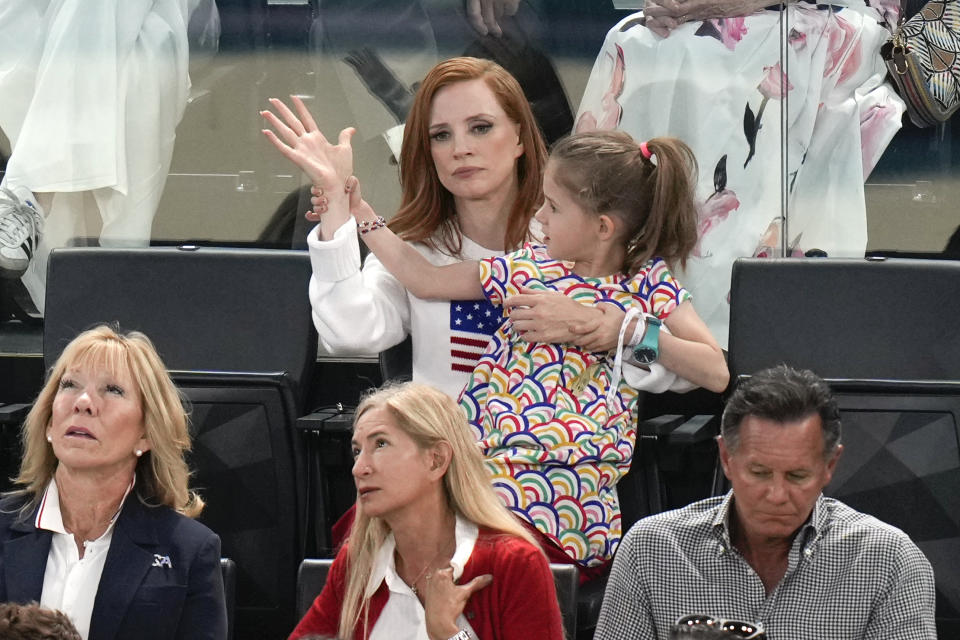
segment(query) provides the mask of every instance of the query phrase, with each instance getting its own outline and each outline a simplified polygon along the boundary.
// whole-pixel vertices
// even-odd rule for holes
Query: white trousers
[[[152,223],[168,174],[177,125],[183,113],[189,92],[187,22],[195,0],[0,0],[0,127],[11,141],[12,151],[3,185],[25,187],[34,192],[46,213],[45,229],[39,247],[23,280],[39,310],[43,310],[47,259],[52,248],[66,245],[71,238],[97,237],[103,246],[143,246],[149,243]]]

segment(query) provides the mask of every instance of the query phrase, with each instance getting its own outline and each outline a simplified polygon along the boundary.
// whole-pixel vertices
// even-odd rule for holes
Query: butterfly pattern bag
[[[885,44],[881,51],[893,81],[906,104],[911,121],[919,127],[934,126],[947,120],[960,106],[960,4],[955,0],[929,0],[917,13],[901,24],[890,41]]]

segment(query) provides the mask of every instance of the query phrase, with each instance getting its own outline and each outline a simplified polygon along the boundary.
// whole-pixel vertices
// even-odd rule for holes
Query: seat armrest
[[[688,445],[706,441],[714,437],[718,433],[717,416],[713,415],[697,415],[688,419],[674,429],[669,435],[670,442],[674,444],[683,445]]]
[[[301,432],[307,432],[322,433],[332,435],[346,435],[351,433],[354,416],[353,408],[345,408],[341,406],[320,409],[297,419],[294,426]]]
[[[19,424],[23,422],[32,407],[32,404],[16,403],[14,404],[6,404],[0,405],[0,424]]]
[[[666,414],[642,420],[638,424],[638,433],[643,436],[649,436],[658,437],[667,436],[677,427],[683,423],[686,418],[684,416],[675,414]]]

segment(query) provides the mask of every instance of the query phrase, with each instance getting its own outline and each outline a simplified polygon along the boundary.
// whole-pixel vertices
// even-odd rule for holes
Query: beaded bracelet
[[[360,234],[363,235],[372,231],[386,227],[386,222],[383,216],[377,216],[375,220],[371,221],[364,221],[358,222],[357,226]]]

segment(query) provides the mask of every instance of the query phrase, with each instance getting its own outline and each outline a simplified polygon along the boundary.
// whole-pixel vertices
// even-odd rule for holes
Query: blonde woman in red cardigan
[[[313,634],[344,639],[525,640],[531,637],[563,640],[562,622],[548,561],[528,531],[506,508],[493,491],[473,436],[457,403],[445,393],[424,384],[408,383],[382,389],[363,399],[356,413],[352,443],[355,460],[353,474],[357,490],[357,513],[350,536],[334,562],[326,586],[291,635],[291,640]]]

